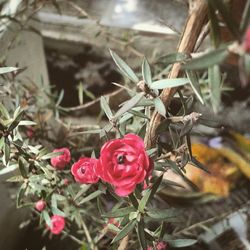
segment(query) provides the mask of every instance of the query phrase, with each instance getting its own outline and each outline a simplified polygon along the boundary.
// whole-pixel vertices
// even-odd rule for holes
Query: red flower
[[[246,31],[243,41],[243,49],[246,51],[244,52],[250,53],[250,26],[249,26]]]
[[[53,215],[51,218],[51,227],[49,227],[49,228],[51,232],[51,233],[56,235],[60,234],[63,229],[64,229],[65,225],[65,221],[64,217],[57,215]]]
[[[151,173],[153,165],[152,162],[146,152],[143,140],[138,136],[134,134],[127,134],[124,138],[111,140],[103,145],[100,154],[100,158],[97,164],[96,171],[97,175],[103,180],[113,185],[115,189],[116,194],[120,196],[126,196],[133,192],[137,184],[143,182],[146,177]]]
[[[51,165],[55,168],[60,170],[64,169],[66,165],[70,162],[71,158],[71,156],[70,152],[68,148],[62,148],[58,149],[54,149],[53,152],[62,152],[64,153],[55,157],[51,158]]]
[[[89,158],[85,157],[86,158],[80,158],[77,162],[73,164],[71,168],[71,172],[74,177],[76,181],[76,182],[88,184],[86,183],[97,183],[99,179],[96,174],[95,172],[95,168],[97,161],[97,160],[93,158]]]
[[[35,206],[36,210],[40,212],[43,211],[46,205],[45,201],[44,200],[40,200],[36,202]]]

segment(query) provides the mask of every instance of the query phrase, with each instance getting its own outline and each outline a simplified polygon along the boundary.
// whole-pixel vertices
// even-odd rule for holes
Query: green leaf
[[[184,65],[182,67],[183,69],[188,70],[201,69],[205,69],[209,67],[220,63],[224,61],[228,55],[230,53],[226,50],[228,49],[222,48],[224,49],[220,49],[214,50],[203,55],[199,57],[193,59],[188,62]]]
[[[96,191],[92,193],[86,197],[85,197],[77,204],[80,205],[89,201],[95,198],[104,193],[103,191],[99,190]]]
[[[170,247],[178,248],[187,247],[191,246],[197,243],[197,240],[191,239],[177,239],[175,240],[167,240],[168,244],[169,242]]]
[[[112,244],[120,240],[129,234],[134,228],[137,222],[136,220],[133,220],[129,222],[116,236],[112,241],[111,244]]]
[[[16,200],[16,204],[17,208],[20,208],[22,204],[22,200],[25,194],[25,192],[27,188],[27,184],[25,183],[23,183],[20,188],[17,194]]]
[[[65,153],[61,151],[62,152],[52,152],[42,156],[41,159],[44,160],[50,159],[54,157],[56,157]]]
[[[218,112],[218,110],[220,106],[221,93],[220,86],[221,83],[220,70],[218,65],[214,65],[208,69],[208,73],[209,83],[211,94],[211,102],[214,112]]]
[[[199,101],[204,105],[204,101],[202,95],[200,87],[199,80],[196,73],[192,71],[188,71],[187,69],[186,73],[188,78],[190,82],[190,84]]]
[[[238,26],[237,24],[232,17],[232,12],[231,14],[228,10],[228,6],[225,5],[223,1],[213,0],[208,0],[211,5],[212,5],[214,9],[219,11],[228,28],[235,37],[237,38],[241,37],[239,36],[239,32],[237,26]]]
[[[247,0],[246,4],[245,5],[245,6],[241,20],[240,27],[240,31],[243,33],[245,33],[245,29],[246,31],[248,24],[249,26],[250,18],[250,0]]]
[[[11,72],[16,71],[19,69],[15,67],[0,67],[0,74],[10,73]]]
[[[120,70],[123,75],[127,77],[132,81],[135,83],[138,83],[139,81],[138,77],[136,75],[132,69],[119,57],[116,53],[111,50],[110,49],[110,53],[114,61]]]
[[[58,107],[63,99],[64,95],[64,91],[63,88],[60,92],[58,99],[55,105],[55,107]]]
[[[9,143],[5,142],[3,147],[4,157],[4,164],[7,165],[9,161],[10,157],[10,147]]]
[[[2,103],[0,103],[0,111],[2,114],[6,119],[10,119],[10,117],[9,113]]]
[[[105,97],[103,96],[102,95],[100,101],[101,107],[105,113],[109,120],[111,120],[113,117],[113,115],[108,103]]]
[[[19,126],[31,126],[36,125],[38,124],[32,121],[24,120],[23,120],[19,122]]]
[[[157,97],[153,99],[155,107],[155,108],[159,114],[160,113],[163,117],[166,117],[166,110],[165,106],[162,101],[160,97]]]
[[[138,224],[138,236],[140,244],[143,250],[147,249],[147,243],[144,229],[145,227],[144,221],[142,220],[140,220]]]
[[[187,78],[173,78],[171,79],[164,79],[153,82],[151,86],[152,89],[160,89],[176,87],[184,85],[190,82],[189,81]]]
[[[144,56],[142,67],[142,74],[144,82],[150,87],[152,83],[152,77],[150,67],[148,62],[146,58]]]
[[[10,125],[9,124],[8,131],[11,131],[15,129],[21,120],[23,116],[23,111],[21,110],[22,111],[18,112],[14,118],[14,119]]]
[[[11,182],[16,183],[25,181],[24,180],[24,178],[20,175],[16,175],[18,176],[13,176],[7,179],[6,182]]]
[[[147,211],[147,215],[153,219],[156,220],[166,220],[173,219],[173,218],[177,219],[177,215],[180,213],[174,208],[170,208],[168,209],[154,209]]]
[[[18,168],[18,164],[14,164],[7,167],[4,167],[4,168],[0,170],[0,175],[2,175],[12,172]]]
[[[147,204],[154,196],[157,190],[161,183],[163,176],[164,175],[162,175],[158,177],[151,188],[147,189],[144,194],[142,198],[139,203],[139,208],[138,206],[139,211],[143,212]]]
[[[139,93],[134,96],[123,105],[116,113],[114,117],[115,118],[117,118],[126,112],[131,110],[142,98],[144,95],[144,93],[142,92],[140,93]]]
[[[43,211],[42,211],[41,215],[45,221],[46,225],[48,225],[48,227],[51,227],[52,225],[50,217],[47,211],[45,210]]]
[[[173,53],[165,55],[159,58],[159,61],[164,63],[164,66],[175,63],[176,62],[182,62],[189,58],[190,57],[186,54],[177,52],[178,53]]]
[[[217,48],[219,46],[220,42],[220,32],[219,21],[216,14],[216,11],[212,8],[211,3],[208,3],[208,12],[209,16],[210,28],[211,39],[213,43],[215,48]]]
[[[23,178],[27,178],[28,175],[27,174],[25,164],[25,160],[20,156],[18,160],[19,169],[21,174]]]
[[[135,212],[137,210],[133,207],[124,207],[126,208],[115,209],[117,210],[113,211],[107,213],[103,215],[102,216],[102,217],[115,218],[122,217],[131,213],[131,212]]]

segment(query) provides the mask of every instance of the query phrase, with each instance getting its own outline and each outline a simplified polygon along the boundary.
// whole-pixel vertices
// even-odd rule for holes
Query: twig
[[[178,48],[178,52],[190,53],[193,52],[195,45],[200,34],[203,26],[207,20],[207,6],[206,1],[202,0],[193,0],[193,4],[188,17],[186,23],[182,36],[180,40]],[[155,145],[157,137],[155,132],[160,124],[162,118],[160,114],[155,111],[152,116],[149,127],[146,134],[145,140],[145,144],[148,149],[153,147]],[[162,91],[160,96],[167,109],[169,105],[172,98],[176,92],[178,88],[167,88]],[[181,69],[181,63],[175,63],[170,73],[168,78],[175,78],[179,76]]]

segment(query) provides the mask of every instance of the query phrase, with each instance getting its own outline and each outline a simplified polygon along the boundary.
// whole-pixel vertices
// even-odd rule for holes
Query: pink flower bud
[[[51,165],[55,168],[59,170],[60,170],[64,169],[66,165],[70,162],[71,158],[71,156],[70,152],[68,148],[61,148],[59,149],[54,149],[53,152],[63,152],[63,154],[51,158]]]
[[[33,138],[34,134],[34,131],[32,127],[29,127],[26,132],[28,138],[31,138],[29,139]]]
[[[46,206],[46,204],[44,200],[40,200],[36,202],[35,206],[36,210],[40,212],[44,210]]]

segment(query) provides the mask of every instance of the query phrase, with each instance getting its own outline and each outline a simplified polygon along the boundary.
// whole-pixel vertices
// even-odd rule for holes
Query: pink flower
[[[43,211],[46,206],[46,204],[44,200],[40,200],[36,202],[35,206],[36,210],[40,212]]]
[[[96,171],[97,174],[102,180],[107,182],[114,186],[115,192],[118,196],[126,196],[133,192],[137,184],[142,183],[147,176],[149,176],[152,170],[153,164],[146,152],[143,140],[138,136],[134,134],[127,134],[124,138],[111,140],[104,144],[101,150],[99,160],[97,164]]]
[[[97,183],[99,179],[95,172],[95,168],[96,166],[97,160],[93,158],[89,158],[85,157],[84,158],[80,158],[77,162],[73,164],[71,168],[71,172],[74,177],[76,181],[76,182],[88,184],[93,183]]]
[[[51,227],[49,227],[49,228],[51,232],[51,233],[56,235],[60,234],[63,229],[64,229],[65,225],[65,221],[64,217],[57,215],[53,215],[51,218]]]
[[[250,26],[248,26],[248,27],[245,34],[243,41],[243,49],[246,51],[244,52],[250,53]]]
[[[64,169],[66,165],[70,162],[71,158],[71,156],[70,152],[68,148],[62,148],[58,149],[54,149],[53,152],[62,152],[64,153],[55,157],[51,158],[51,165],[55,168],[60,170]]]
[[[159,241],[156,245],[156,249],[159,250],[166,250],[168,245],[167,242],[161,241]],[[152,246],[148,246],[147,249],[148,250],[153,250],[153,247]]]

